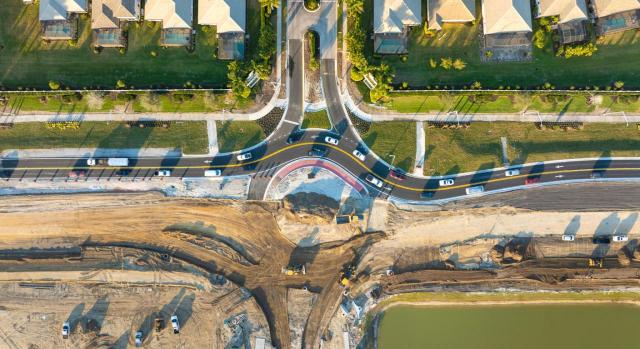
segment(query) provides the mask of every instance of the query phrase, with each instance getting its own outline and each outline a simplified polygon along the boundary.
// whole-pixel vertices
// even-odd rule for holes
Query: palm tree
[[[362,0],[348,0],[347,5],[348,3],[348,9],[350,13],[347,14],[352,17],[357,17],[364,12],[364,1]]]
[[[275,9],[279,7],[279,0],[259,0],[260,6],[266,9],[267,14],[271,15],[273,9]]]

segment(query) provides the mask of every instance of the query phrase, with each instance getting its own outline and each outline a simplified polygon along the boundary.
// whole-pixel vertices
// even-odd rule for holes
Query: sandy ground
[[[0,195],[44,194],[67,193],[94,193],[114,191],[129,192],[160,191],[169,196],[229,199],[246,199],[250,182],[250,176],[239,176],[235,177],[213,178],[186,178],[181,180],[172,178],[160,179],[156,178],[129,180],[104,180],[88,179],[84,181],[67,181],[63,179],[52,181],[41,180],[36,182],[29,180],[17,181],[19,180],[0,181]]]
[[[368,218],[370,210],[371,200],[363,196],[348,185],[332,172],[321,168],[305,167],[292,172],[275,187],[270,195],[275,200],[281,200],[289,195],[300,193],[317,193],[337,202],[338,208],[336,215],[356,213]],[[347,240],[362,231],[367,230],[367,220],[357,223],[336,225],[334,219],[328,220],[306,220],[302,221],[296,217],[292,220],[290,216],[283,215],[278,218],[278,223],[284,235],[291,241],[300,246],[311,246],[327,242]],[[308,177],[312,173],[312,178]]]
[[[133,348],[133,336],[138,331],[143,331],[144,347],[155,348],[191,348],[222,347],[232,341],[226,320],[237,314],[245,314],[249,324],[246,341],[253,342],[258,338],[269,338],[269,330],[265,317],[253,298],[232,283],[211,283],[212,275],[201,269],[179,261],[164,258],[158,254],[123,248],[86,249],[79,258],[20,261],[3,260],[0,275],[0,292],[3,296],[0,311],[0,348]],[[178,316],[181,326],[180,334],[172,334],[169,321],[171,315]],[[63,339],[60,333],[62,325],[66,320],[72,325],[69,339]],[[232,294],[247,294],[230,308],[227,301]],[[153,325],[157,316],[164,319],[166,327],[156,332]]]
[[[289,288],[287,292],[287,299],[289,318],[291,337],[291,348],[302,348],[303,332],[308,318],[314,303],[317,297],[317,295],[311,292],[300,289]]]

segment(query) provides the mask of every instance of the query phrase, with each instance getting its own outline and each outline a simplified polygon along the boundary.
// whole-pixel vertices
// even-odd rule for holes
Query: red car
[[[405,179],[406,177],[404,174],[396,170],[393,170],[389,172],[390,177],[391,177],[395,179],[400,181]]]
[[[541,178],[540,176],[536,176],[534,177],[529,177],[525,179],[525,185],[533,184],[538,183],[540,182]]]
[[[71,178],[84,178],[86,174],[86,171],[82,170],[73,170],[69,172],[68,176]]]

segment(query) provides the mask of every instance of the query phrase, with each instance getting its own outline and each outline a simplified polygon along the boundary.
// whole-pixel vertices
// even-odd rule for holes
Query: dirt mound
[[[514,238],[505,245],[497,245],[492,248],[490,255],[493,261],[496,263],[508,264],[521,262],[524,260],[538,257],[538,253],[532,238]]]
[[[339,208],[339,202],[327,196],[321,194],[300,192],[300,193],[291,194],[284,197],[284,207],[288,212],[290,217],[304,223],[327,223],[332,221],[337,213]]]

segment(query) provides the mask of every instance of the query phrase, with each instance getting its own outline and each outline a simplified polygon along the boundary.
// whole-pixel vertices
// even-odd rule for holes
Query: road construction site
[[[143,332],[143,347],[252,347],[264,339],[266,347],[291,348],[319,348],[342,348],[347,340],[352,347],[367,337],[363,335],[364,314],[380,300],[394,294],[421,291],[492,291],[508,289],[539,291],[639,289],[638,212],[627,207],[606,210],[576,209],[545,211],[479,202],[470,207],[456,204],[435,209],[399,207],[381,201],[353,203],[354,198],[295,190],[283,193],[282,200],[259,202],[173,197],[158,192],[61,194],[29,196],[4,196],[0,203],[0,287],[5,297],[0,311],[2,344],[10,348],[80,347],[104,347],[125,348],[133,345],[135,332]],[[181,332],[174,335],[167,321],[175,313],[181,320]],[[71,324],[69,339],[63,339],[59,331],[66,320]],[[603,242],[599,238],[624,235],[626,240]],[[155,324],[160,317],[167,326],[156,333]],[[565,235],[573,236],[572,241],[562,241]]]

